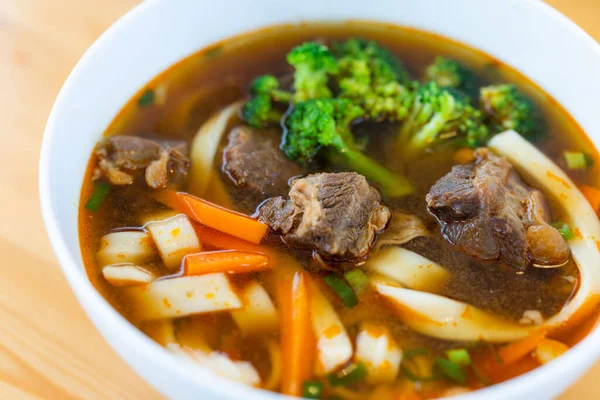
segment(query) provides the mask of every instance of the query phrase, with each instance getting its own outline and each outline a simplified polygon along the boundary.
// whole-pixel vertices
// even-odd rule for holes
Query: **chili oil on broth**
[[[322,39],[327,41],[360,36],[378,41],[398,55],[414,78],[421,79],[424,67],[438,56],[446,56],[458,60],[478,73],[482,83],[513,82],[537,103],[547,124],[547,134],[535,144],[562,167],[576,183],[597,186],[599,154],[577,124],[558,103],[518,72],[480,52],[434,34],[371,22],[350,22],[342,24],[307,24],[278,26],[229,39],[199,52],[176,64],[150,82],[134,96],[107,128],[105,135],[126,134],[153,138],[185,140],[190,145],[197,130],[208,117],[226,105],[246,97],[252,78],[265,73],[282,74],[289,70],[284,57],[293,46],[309,40]],[[405,246],[450,269],[452,278],[439,292],[443,295],[466,302],[517,321],[525,310],[539,310],[547,317],[557,312],[571,297],[576,285],[562,277],[577,277],[577,269],[573,262],[558,270],[541,270],[532,268],[522,275],[495,262],[483,262],[457,252],[441,236],[437,223],[426,210],[425,196],[430,187],[454,165],[453,150],[448,147],[407,164],[390,152],[385,139],[396,127],[367,124],[358,127],[359,134],[371,139],[367,153],[390,169],[403,173],[416,185],[417,193],[400,199],[383,199],[396,212],[415,214],[423,219],[433,236],[414,240]],[[93,188],[92,177],[95,160],[91,157],[82,188],[79,215],[79,235],[86,270],[92,283],[116,309],[140,328],[146,327],[134,320],[126,301],[117,289],[104,280],[95,259],[101,237],[114,229],[133,227],[139,230],[139,216],[164,209],[139,182],[127,187],[111,189],[102,207],[94,214],[83,207]],[[232,358],[252,361],[263,377],[270,369],[265,343],[243,337],[227,312],[182,318],[176,322],[178,337],[191,342],[195,332],[201,332],[211,347],[229,354]],[[380,320],[389,327],[395,339],[405,347],[425,347],[438,351],[458,347],[457,343],[438,340],[418,334],[399,321],[375,296],[366,296],[356,309],[347,310],[336,296],[323,290],[342,318],[353,341],[357,333],[357,324],[365,320]],[[563,150],[584,151],[596,160],[595,165],[584,172],[567,170],[561,155]],[[268,244],[291,253],[313,274],[318,275],[309,252],[287,249],[277,240],[269,240]],[[240,284],[247,279],[258,279],[275,300],[275,290],[268,272],[233,278],[234,284]],[[146,266],[158,276],[167,274],[158,257]],[[153,102],[146,106],[140,99],[152,90]],[[231,190],[233,205],[241,203],[241,193]],[[223,142],[214,165],[220,169]],[[561,220],[561,210],[553,208],[554,220]],[[232,184],[222,173],[221,180],[230,190]],[[277,341],[278,332],[266,337]],[[331,165],[326,170],[335,171],[340,168]],[[208,193],[218,190],[209,186]]]

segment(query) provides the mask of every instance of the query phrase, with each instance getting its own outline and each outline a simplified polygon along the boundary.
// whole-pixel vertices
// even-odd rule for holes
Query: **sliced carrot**
[[[284,271],[280,273],[280,280],[278,290],[281,330],[282,358],[281,393],[293,396],[301,396],[304,381],[310,378],[310,373],[313,361],[314,343],[310,319],[310,276],[305,271]]]
[[[201,224],[217,230],[256,244],[260,243],[267,230],[267,225],[251,217],[222,207],[211,203],[186,193],[175,191],[171,189],[166,189],[156,193],[156,199],[160,202],[173,209],[183,213]]]
[[[493,383],[499,383],[521,374],[535,368],[539,364],[532,354],[540,342],[544,340],[547,334],[545,330],[541,329],[532,332],[529,336],[503,346],[496,351],[492,348],[486,349],[481,349],[472,354],[472,362],[478,373]]]
[[[600,210],[600,190],[597,189],[591,186],[585,185],[579,185],[579,189],[588,201],[594,210],[598,213]]]
[[[228,250],[224,251],[214,251],[191,254],[187,255],[184,259],[184,274],[188,276],[199,275],[221,272],[226,273],[247,273],[265,270],[270,267],[268,264],[269,258],[263,254]]]
[[[528,336],[520,340],[513,342],[502,347],[497,351],[500,359],[504,365],[509,365],[523,358],[532,352],[542,340],[546,337],[547,333],[545,330],[538,330],[533,332]]]
[[[243,252],[258,253],[265,254],[269,259],[268,265],[275,265],[275,261],[277,253],[274,249],[265,245],[258,244],[254,244],[236,237],[224,233],[193,222],[193,225],[200,242],[202,243],[203,248],[218,250],[233,250]]]
[[[493,383],[498,383],[506,381],[528,372],[540,366],[540,364],[535,357],[528,353],[526,356],[522,358],[510,365],[510,367],[502,366],[495,369],[493,373],[489,374],[488,377]]]

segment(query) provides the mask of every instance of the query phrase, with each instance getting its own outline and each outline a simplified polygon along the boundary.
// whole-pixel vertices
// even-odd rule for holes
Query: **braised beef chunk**
[[[280,197],[270,199],[260,208],[259,219],[269,225],[272,230],[280,233],[287,244],[296,247],[314,250],[325,257],[341,259],[355,259],[367,255],[378,231],[384,229],[391,216],[391,212],[381,201],[381,197],[378,191],[369,185],[364,177],[355,173],[320,173],[297,179],[293,183],[287,200]]]
[[[278,146],[282,135],[275,130],[257,130],[243,125],[232,130],[228,137],[228,143],[223,152],[223,170],[235,185],[246,190],[245,193],[259,197],[261,201],[267,198],[281,195],[287,193],[289,186],[288,182],[292,178],[302,174],[302,169],[295,163],[287,159]]]
[[[186,143],[182,142],[167,141],[159,142],[149,139],[132,136],[112,136],[99,144],[95,151],[98,158],[97,168],[95,174],[97,178],[104,177],[113,185],[129,185],[133,183],[137,175],[143,172],[146,184],[153,189],[158,189],[166,187],[169,181],[179,184],[186,175],[189,166],[188,147]]]
[[[486,260],[499,260],[518,269],[524,269],[531,263],[542,265],[559,265],[568,261],[570,254],[568,245],[557,230],[550,225],[551,217],[544,195],[539,191],[526,185],[508,161],[493,154],[488,149],[480,149],[475,152],[476,160],[473,164],[455,166],[432,187],[426,198],[430,212],[436,217],[441,225],[442,233],[447,240],[470,255]]]

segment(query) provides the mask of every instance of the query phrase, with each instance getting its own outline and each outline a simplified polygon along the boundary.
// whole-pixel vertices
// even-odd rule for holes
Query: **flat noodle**
[[[378,250],[384,246],[389,245],[401,245],[421,236],[429,236],[430,234],[419,217],[409,214],[393,213],[392,218],[386,231],[380,235],[375,244],[374,250]]]
[[[270,365],[270,373],[264,384],[263,389],[269,390],[276,391],[279,387],[281,375],[281,349],[278,343],[271,339],[267,339],[265,343],[268,350],[271,362]]]
[[[574,259],[579,270],[580,278],[579,287],[574,297],[563,307],[561,311],[545,322],[545,326],[563,328],[567,325],[574,325],[587,317],[594,308],[585,305],[597,304],[600,293],[600,269],[597,264],[600,257],[600,224],[595,211],[568,176],[551,160],[516,132],[511,130],[494,136],[488,146],[495,152],[507,158],[526,180],[534,184],[561,207],[564,213],[564,219],[571,227],[575,233],[575,237],[568,242]]]
[[[527,337],[533,330],[542,328],[556,334],[585,320],[594,310],[600,296],[600,269],[597,264],[600,257],[600,224],[595,211],[567,175],[553,162],[515,131],[507,131],[493,137],[488,146],[495,152],[507,158],[529,183],[534,184],[562,208],[565,220],[575,232],[575,237],[568,241],[573,258],[579,270],[580,280],[577,292],[559,312],[539,325],[533,326],[523,326],[462,302],[438,295],[393,286],[383,283],[377,284],[376,290],[392,301],[403,320],[414,330],[426,335],[447,340],[505,342]]]
[[[209,118],[199,129],[192,143],[190,154],[191,165],[188,192],[198,197],[203,198],[214,173],[213,162],[221,139],[231,119],[235,117],[241,107],[242,102],[236,102],[224,108]]]

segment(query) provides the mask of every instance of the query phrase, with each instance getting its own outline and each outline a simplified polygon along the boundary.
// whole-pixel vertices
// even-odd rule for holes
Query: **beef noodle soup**
[[[518,376],[560,356],[595,327],[600,280],[598,255],[600,192],[597,185],[598,154],[580,128],[552,98],[515,71],[484,54],[433,34],[373,23],[352,23],[275,27],[227,40],[181,61],[142,88],[112,122],[92,154],[81,194],[79,225],[82,251],[91,282],[121,314],[191,368],[205,369],[248,385],[295,396],[319,399],[429,399],[472,391]]]

